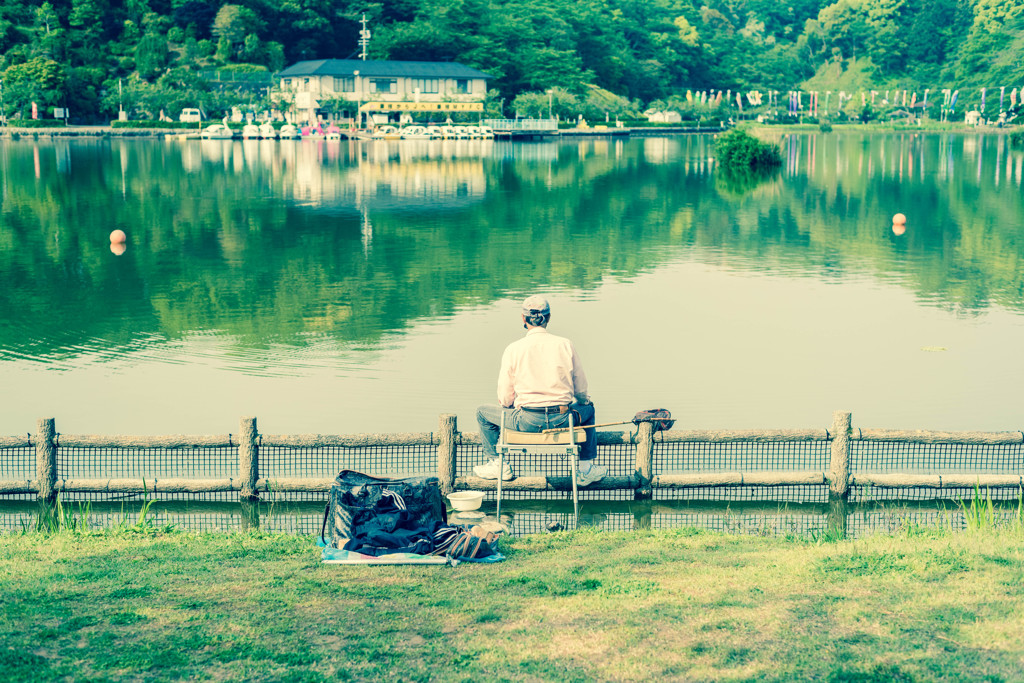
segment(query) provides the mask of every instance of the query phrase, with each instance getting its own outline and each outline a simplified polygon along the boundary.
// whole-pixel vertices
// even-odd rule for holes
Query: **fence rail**
[[[558,123],[556,119],[487,119],[482,122],[496,133],[513,132],[546,132],[553,133],[558,131]]]
[[[473,476],[471,466],[481,455],[479,434],[459,432],[454,415],[441,415],[436,432],[333,435],[311,434],[285,435],[259,434],[254,416],[240,419],[238,432],[220,435],[106,436],[57,433],[54,418],[39,419],[34,434],[0,437],[0,495],[33,494],[51,502],[59,492],[91,494],[183,494],[236,493],[245,501],[269,492],[310,493],[326,492],[340,469],[359,469],[380,475],[437,474],[443,492],[461,489],[494,490],[497,482]],[[835,411],[830,428],[801,430],[673,430],[655,433],[652,422],[641,423],[633,430],[597,433],[598,453],[611,472],[586,491],[618,491],[637,499],[651,499],[656,491],[764,487],[827,487],[831,497],[846,500],[852,488],[952,491],[979,487],[1024,491],[1024,432],[960,432],[853,429],[851,413]],[[520,476],[502,485],[505,491],[527,495],[571,490],[568,461],[526,462]]]
[[[243,72],[228,70],[209,70],[199,72],[200,78],[209,81],[251,83],[266,85],[272,84],[275,80],[274,74],[268,71],[254,72]]]

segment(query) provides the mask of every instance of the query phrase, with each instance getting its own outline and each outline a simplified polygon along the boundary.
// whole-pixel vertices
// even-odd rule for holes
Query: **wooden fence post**
[[[849,510],[849,506],[845,498],[830,495],[826,520],[826,526],[829,538],[833,540],[845,539],[847,537]]]
[[[245,500],[258,500],[259,494],[256,489],[259,476],[259,470],[258,437],[256,421],[256,417],[242,417],[240,421],[239,444],[238,455],[239,459],[240,497]]]
[[[653,474],[653,449],[654,423],[650,421],[643,421],[638,424],[635,455],[635,468],[639,481],[639,488],[635,490],[634,495],[635,500],[648,500],[653,498],[652,480]]]
[[[842,411],[834,411],[833,418],[831,452],[829,471],[830,496],[846,499],[849,492],[850,462],[850,444],[852,429],[852,416],[850,412]]]
[[[36,444],[36,478],[38,489],[37,498],[48,503],[54,502],[56,495],[57,465],[56,461],[55,424],[55,418],[41,418],[37,421]]]
[[[441,414],[439,420],[438,442],[437,449],[437,473],[442,496],[453,492],[456,470],[457,422],[456,414]]]
[[[260,528],[259,501],[253,501],[242,497],[239,502],[242,510],[241,525],[243,531],[258,531]]]
[[[641,503],[632,508],[634,519],[633,530],[650,530],[652,527],[652,503]]]

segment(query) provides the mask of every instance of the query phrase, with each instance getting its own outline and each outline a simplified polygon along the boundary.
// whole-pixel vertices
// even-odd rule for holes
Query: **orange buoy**
[[[110,233],[110,242],[113,244],[121,244],[126,242],[127,237],[125,232],[119,229],[116,229]]]
[[[905,224],[907,219],[903,213],[896,213],[892,219],[894,225],[900,224],[899,225]]]

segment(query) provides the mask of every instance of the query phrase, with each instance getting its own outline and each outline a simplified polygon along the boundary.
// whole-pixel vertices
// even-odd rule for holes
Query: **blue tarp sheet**
[[[393,553],[381,556],[366,555],[351,551],[325,547],[318,538],[318,543],[322,548],[322,562],[328,564],[365,565],[449,565],[453,566],[461,562],[492,563],[503,561],[506,557],[499,552],[484,558],[464,558],[456,559],[443,556],[423,555],[408,553]]]

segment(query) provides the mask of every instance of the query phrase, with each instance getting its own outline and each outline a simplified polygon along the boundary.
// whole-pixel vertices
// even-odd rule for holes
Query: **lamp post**
[[[361,111],[360,113],[361,105],[361,85],[359,79],[360,70],[353,71],[357,95],[356,128],[361,128]]]

